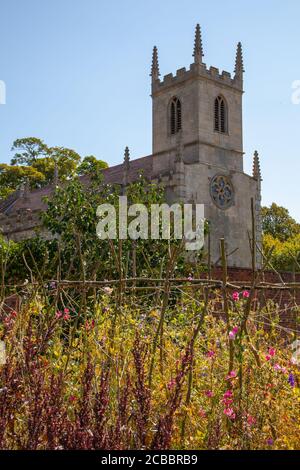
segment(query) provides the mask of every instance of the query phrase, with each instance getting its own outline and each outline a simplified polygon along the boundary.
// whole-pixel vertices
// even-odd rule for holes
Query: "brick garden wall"
[[[287,290],[273,290],[273,289],[257,291],[255,300],[259,306],[265,306],[268,300],[272,300],[280,306],[280,324],[285,328],[300,331],[300,324],[298,320],[299,316],[296,306],[300,306],[300,289],[296,290],[291,289]],[[228,268],[228,281],[233,283],[238,282],[245,282],[245,286],[251,284],[252,274],[252,270],[245,268]],[[280,283],[281,281],[279,276],[273,271],[265,271],[260,279],[262,281],[269,283]],[[300,273],[294,274],[290,272],[286,272],[282,273],[279,273],[284,282],[300,282]],[[222,279],[222,267],[217,267],[212,270],[211,275],[213,279]],[[262,316],[261,321],[271,322],[268,320],[263,317]]]

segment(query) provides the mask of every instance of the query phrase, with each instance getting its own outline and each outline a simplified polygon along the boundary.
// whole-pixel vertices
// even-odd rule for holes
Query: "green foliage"
[[[271,259],[272,264],[277,270],[284,271],[294,271],[292,270],[300,271],[300,233],[294,236],[283,242],[267,234],[263,239],[265,252],[267,252],[273,247],[273,251]]]
[[[299,271],[300,253],[300,225],[290,216],[289,211],[285,208],[277,205],[274,203],[269,207],[262,207],[262,214],[263,236],[263,247],[266,254],[273,248],[271,262],[277,270],[286,271],[290,271],[294,270]]]
[[[95,175],[97,177],[102,174],[102,170],[106,168],[108,168],[108,164],[105,162],[101,160],[97,160],[95,156],[91,155],[92,156],[87,156],[85,157],[77,168],[77,174],[78,176],[82,176],[88,174],[92,176],[94,179]]]
[[[40,139],[33,137],[29,137],[15,140],[12,147],[12,151],[15,152],[10,164],[0,164],[0,199],[6,198],[12,192],[19,188],[23,183],[27,183],[31,189],[41,187],[51,183],[53,180],[55,172],[55,166],[57,166],[59,181],[65,181],[70,179],[77,175],[89,174],[94,179],[99,181],[101,177],[102,169],[108,166],[103,160],[98,160],[93,156],[87,156],[81,161],[80,155],[72,149],[61,147],[49,147]]]
[[[27,279],[28,281],[39,280],[43,277],[47,278],[53,274],[54,270],[50,261],[55,259],[55,255],[57,248],[55,241],[46,240],[38,236],[29,240],[25,240],[17,243],[12,241],[7,242],[0,235],[0,272],[4,279],[6,284],[14,284],[19,282],[23,282]]]
[[[98,206],[105,203],[111,203],[116,210],[117,218],[117,234],[119,229],[119,197],[122,193],[122,186],[100,185],[98,181],[93,183],[86,188],[77,177],[66,184],[57,188],[52,196],[47,200],[48,208],[42,215],[43,228],[51,234],[51,240],[46,240],[38,236],[30,240],[12,245],[7,256],[5,279],[23,280],[31,276],[37,279],[43,272],[43,277],[49,279],[59,278],[70,279],[100,279],[126,277],[131,277],[135,275],[146,277],[160,277],[164,275],[171,246],[179,246],[182,242],[178,240],[165,240],[139,239],[135,241],[129,238],[125,240],[101,240],[97,237],[96,228],[99,221],[96,214]],[[165,202],[164,190],[160,186],[148,182],[141,176],[138,180],[127,187],[128,205],[136,203],[142,203],[148,208],[149,218],[148,223],[150,232],[151,220],[151,205]],[[180,250],[174,269],[174,273],[188,274],[196,268],[187,261],[184,250]],[[202,249],[197,255],[198,261],[202,259]],[[128,225],[131,221],[137,217],[128,217]],[[202,269],[199,263],[196,269]],[[171,220],[171,235],[173,229]]]
[[[22,184],[28,184],[31,189],[38,186],[42,185],[45,181],[45,175],[37,169],[33,167],[29,166],[14,166],[6,164],[0,164],[0,199],[6,198],[9,194],[16,190]]]
[[[158,273],[164,259],[168,255],[169,245],[167,241],[155,240],[139,240],[135,242],[129,239],[122,241],[121,260],[117,260],[117,254],[120,248],[120,240],[101,240],[97,237],[96,228],[98,221],[96,213],[99,204],[109,203],[114,206],[118,215],[119,203],[119,197],[122,192],[122,188],[116,185],[112,186],[108,185],[100,186],[93,184],[86,189],[77,178],[63,188],[57,188],[55,194],[48,202],[48,209],[43,216],[43,222],[45,226],[56,238],[56,243],[59,248],[60,256],[61,275],[66,278],[78,277],[92,279],[96,276],[102,278],[114,278],[120,274],[120,264],[124,276],[133,274],[133,263],[132,254],[134,249],[136,253],[137,267],[140,275],[149,274],[155,269]],[[127,190],[128,204],[137,202],[145,204],[149,209],[152,204],[164,202],[164,191],[156,185],[148,183],[142,176],[138,181],[128,186]],[[117,218],[117,233],[119,223]]]
[[[274,203],[269,207],[262,207],[262,225],[264,234],[272,235],[270,236],[281,241],[285,241],[294,236],[300,233],[300,225],[290,216],[289,211],[285,208]]]
[[[44,142],[40,139],[33,137],[24,138],[18,139],[13,142],[13,145],[11,150],[15,152],[15,154],[11,161],[11,165],[31,165],[39,158],[41,158],[47,155],[48,148]]]

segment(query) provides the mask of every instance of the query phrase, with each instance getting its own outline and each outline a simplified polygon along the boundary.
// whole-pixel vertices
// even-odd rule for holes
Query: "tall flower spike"
[[[156,46],[154,46],[153,50],[152,59],[152,63],[151,72],[150,76],[152,77],[152,81],[158,80],[160,75],[159,69],[158,56],[158,51]]]
[[[254,152],[253,163],[253,178],[254,178],[259,181],[261,181],[262,180],[261,175],[260,163],[259,159],[259,155],[257,151]]]
[[[237,46],[236,58],[235,65],[235,77],[241,79],[242,79],[244,71],[243,56],[242,49],[242,45],[240,41]]]
[[[198,24],[197,23],[195,33],[194,50],[193,55],[195,64],[200,64],[202,63],[202,59],[204,55],[203,52],[202,39],[200,25]]]

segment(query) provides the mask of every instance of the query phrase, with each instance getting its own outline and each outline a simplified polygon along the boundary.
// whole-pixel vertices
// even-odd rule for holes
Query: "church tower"
[[[220,73],[218,69],[214,67],[207,68],[203,60],[204,56],[200,26],[196,25],[193,56],[194,60],[189,69],[183,68],[177,70],[176,75],[169,74],[160,79],[157,48],[154,47],[151,73],[152,81],[152,99],[153,107],[152,111],[153,127],[153,154],[171,154],[175,151],[178,133],[182,133],[182,143],[185,147],[184,159],[187,163],[196,162],[208,163],[231,169],[243,171],[242,103],[243,87],[243,61],[241,43],[238,44],[234,77],[227,72]]]
[[[168,201],[193,202],[204,205],[204,214],[210,225],[210,241],[209,245],[210,249],[209,257],[214,265],[220,261],[219,238],[225,238],[229,266],[250,268],[252,262],[249,238],[253,232],[251,222],[251,208],[254,202],[256,208],[257,224],[256,237],[259,242],[261,230],[259,220],[260,206],[261,176],[244,174],[243,165],[243,130],[242,107],[244,67],[241,42],[237,46],[234,73],[220,72],[216,67],[207,67],[203,60],[204,54],[200,26],[197,24],[194,38],[193,62],[188,69],[184,68],[177,70],[176,75],[168,74],[161,79],[157,46],[153,50],[151,74],[152,86],[152,115],[153,127],[152,143],[153,147],[152,166],[154,178],[164,184]]]

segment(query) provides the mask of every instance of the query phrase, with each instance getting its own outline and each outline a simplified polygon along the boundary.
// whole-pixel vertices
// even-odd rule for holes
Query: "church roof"
[[[39,211],[46,210],[47,206],[43,199],[45,197],[50,196],[53,192],[54,188],[53,184],[43,188],[37,189],[25,193],[19,190],[18,190],[13,193],[6,199],[0,202],[0,213],[10,215],[21,212],[24,210]],[[145,178],[150,179],[152,174],[153,155],[149,156],[143,157],[130,161],[129,169],[127,179],[129,184],[130,183],[137,180],[140,174],[144,174]],[[123,184],[124,164],[119,164],[103,170],[104,184]],[[88,186],[90,182],[90,178],[87,174],[79,178],[81,183]]]

